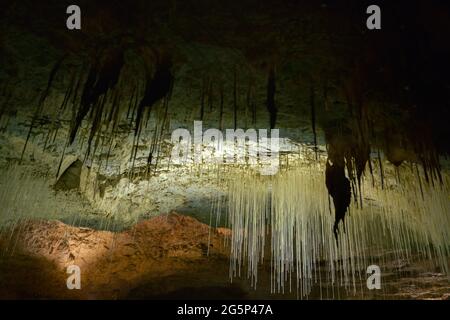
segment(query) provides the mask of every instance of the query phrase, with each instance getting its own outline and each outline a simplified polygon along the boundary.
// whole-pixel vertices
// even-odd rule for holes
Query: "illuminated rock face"
[[[8,258],[2,259],[1,267],[5,268],[25,256],[30,258],[29,265],[22,266],[23,273],[28,268],[30,273],[44,272],[56,277],[52,284],[31,282],[27,290],[49,286],[51,291],[46,293],[48,297],[109,298],[125,298],[132,288],[138,287],[141,281],[157,283],[161,279],[188,273],[199,278],[202,273],[224,287],[227,282],[226,262],[228,253],[225,247],[225,237],[218,231],[198,222],[192,218],[172,213],[141,222],[129,230],[118,233],[69,226],[57,221],[29,221],[16,226],[11,239],[5,232],[0,240],[1,251],[8,253]],[[64,275],[69,265],[76,265],[80,267],[82,280],[82,290],[76,294],[65,289],[65,280],[58,275]],[[13,296],[19,288],[2,290],[0,296],[9,295]],[[153,292],[154,295],[168,293],[172,288],[162,288],[160,292]],[[33,266],[35,260],[43,261],[41,265]],[[62,283],[57,283],[57,279],[61,279]],[[218,275],[219,269],[223,274]],[[208,281],[204,279],[203,285]],[[224,265],[217,269],[220,264]]]

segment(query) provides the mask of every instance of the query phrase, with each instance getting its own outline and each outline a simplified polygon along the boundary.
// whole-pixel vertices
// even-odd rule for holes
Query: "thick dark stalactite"
[[[81,123],[93,106],[97,106],[99,98],[103,95],[106,95],[108,91],[114,89],[118,82],[121,70],[124,64],[124,52],[121,48],[117,49],[105,50],[101,56],[97,56],[92,64],[85,83],[81,97],[80,106],[76,116],[74,120],[70,131],[69,142],[73,143]]]
[[[145,89],[144,95],[138,106],[136,117],[135,137],[138,133],[142,121],[142,117],[146,107],[148,107],[150,112],[153,105],[158,101],[167,96],[171,93],[173,85],[174,77],[171,71],[172,63],[171,59],[168,55],[158,57],[155,71],[152,78],[147,82]]]
[[[325,137],[327,141],[328,156],[325,173],[325,182],[329,195],[333,198],[333,202],[335,210],[335,220],[333,230],[337,242],[340,221],[344,223],[344,219],[350,205],[352,194],[356,204],[359,197],[361,207],[362,206],[361,179],[367,162],[369,161],[370,149],[369,145],[361,143],[361,140],[354,138],[354,134],[352,129],[345,126],[341,120],[337,122],[329,123],[325,131]]]
[[[337,242],[338,232],[338,225],[341,220],[344,224],[344,219],[351,200],[351,192],[350,181],[345,175],[345,171],[344,166],[336,162],[332,163],[332,160],[328,159],[326,166],[326,185],[329,193],[333,199],[335,210],[335,222],[333,227],[333,231]]]

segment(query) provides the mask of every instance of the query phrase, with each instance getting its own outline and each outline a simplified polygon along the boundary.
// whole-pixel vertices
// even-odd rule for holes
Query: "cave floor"
[[[326,280],[314,284],[309,295],[302,298],[294,287],[290,293],[288,283],[284,293],[271,293],[271,283],[270,262],[260,266],[257,287],[253,287],[243,271],[242,277],[234,277],[231,283],[229,275],[229,252],[228,239],[230,231],[224,228],[213,229],[191,217],[172,213],[142,221],[130,229],[119,233],[70,226],[55,220],[30,220],[21,222],[12,230],[2,232],[0,239],[0,299],[302,299],[450,299],[450,283],[447,277],[431,267],[427,261],[417,260],[392,267],[397,261],[389,261],[390,266],[380,266],[389,271],[382,274],[382,290],[367,290],[364,276],[355,282],[355,287],[347,290],[343,287],[333,286]],[[81,290],[67,290],[66,281],[69,276],[66,271],[69,265],[79,265],[81,273]],[[327,279],[325,267],[318,267],[322,279]]]

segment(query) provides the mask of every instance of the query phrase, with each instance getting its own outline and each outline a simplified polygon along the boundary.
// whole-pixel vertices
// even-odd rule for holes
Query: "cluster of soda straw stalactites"
[[[391,260],[407,262],[415,256],[431,261],[447,275],[450,244],[450,225],[449,176],[444,174],[443,185],[420,184],[414,171],[406,164],[396,170],[398,175],[386,175],[383,189],[379,180],[365,179],[362,184],[363,204],[353,200],[344,227],[336,241],[332,229],[334,221],[333,208],[324,183],[324,163],[317,162],[309,165],[295,165],[273,177],[242,173],[229,181],[228,200],[229,223],[232,230],[231,241],[231,261],[230,276],[248,276],[256,287],[258,283],[258,266],[264,262],[271,262],[271,288],[273,292],[286,292],[294,290],[301,296],[307,295],[316,284],[325,283],[342,287],[356,295],[360,281],[366,279],[366,268],[372,264],[384,264],[388,252]],[[319,272],[319,266],[325,266],[326,272]]]

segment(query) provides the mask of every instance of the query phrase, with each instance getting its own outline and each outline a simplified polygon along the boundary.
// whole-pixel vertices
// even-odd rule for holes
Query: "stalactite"
[[[219,120],[219,129],[222,130],[223,130],[223,123],[224,105],[224,87],[223,82],[221,82],[220,89],[220,95]]]
[[[317,150],[317,141],[316,122],[316,116],[315,99],[314,86],[311,80],[310,92],[310,96],[311,114],[311,118],[313,137],[314,149],[316,160],[318,159]]]
[[[333,199],[334,206],[335,210],[335,219],[333,230],[337,242],[338,232],[338,225],[341,220],[344,224],[345,215],[350,204],[351,196],[351,192],[350,181],[345,175],[344,165],[340,165],[338,161],[328,160],[326,164],[326,186],[330,195]]]
[[[90,153],[92,141],[94,137],[98,131],[101,127],[101,120],[104,108],[108,97],[106,93],[102,97],[98,104],[99,104],[99,107],[92,109],[96,111],[95,112],[90,131],[89,135],[88,140],[87,154],[89,155]],[[93,147],[96,148],[96,145]],[[94,153],[92,154],[95,154],[95,150]]]
[[[53,123],[54,119],[52,122],[52,125],[48,128],[47,133],[44,140],[44,144],[42,150],[45,151],[47,147],[48,142],[50,138],[50,135],[52,131]]]
[[[97,149],[99,149],[100,150],[98,156],[97,154],[97,158],[99,159],[97,166],[96,165],[97,169],[96,175],[100,175],[103,159],[104,158],[100,156],[103,154],[103,151],[107,140],[106,137],[99,134],[97,134],[95,144],[93,155],[93,160],[95,157]],[[100,142],[101,139],[101,141],[100,148],[98,148]]]
[[[423,186],[423,198],[417,197],[419,190],[413,173],[402,167],[402,188],[392,186],[381,189],[368,181],[363,181],[365,190],[375,204],[361,209],[350,204],[351,215],[346,220],[346,231],[337,242],[331,227],[336,222],[328,213],[328,194],[322,180],[324,163],[316,164],[298,165],[275,177],[266,178],[243,171],[235,172],[228,185],[228,207],[231,232],[231,252],[230,277],[248,276],[256,288],[258,282],[259,266],[270,258],[272,292],[298,291],[299,296],[309,295],[313,285],[322,282],[330,283],[333,290],[343,287],[350,293],[357,294],[359,290],[357,284],[360,279],[365,282],[366,269],[374,256],[386,256],[393,252],[396,260],[409,261],[414,256],[424,257],[445,273],[448,269],[450,218],[447,213],[450,209],[447,195],[450,179],[446,175],[444,188],[437,188],[430,185]],[[342,166],[338,171],[332,172],[344,180]]]
[[[166,124],[168,117],[169,106],[170,96],[166,96],[166,97],[164,100],[164,114],[160,132],[158,139],[158,147],[156,160],[155,167],[155,171],[157,170],[158,164],[160,158],[160,154],[159,154],[161,147],[162,142],[163,140],[164,132]]]
[[[111,123],[112,123],[111,132],[112,136],[114,134],[119,123],[120,107],[121,100],[122,98],[122,94],[119,94],[119,95],[116,102],[115,103],[116,105],[112,114]]]
[[[209,81],[208,97],[208,101],[209,111],[212,112],[214,107],[214,94],[213,85],[213,81],[211,78]]]
[[[109,145],[106,158],[105,164],[105,168],[107,171],[108,167],[109,159],[111,155],[112,148],[114,141],[114,129],[113,131],[109,139],[110,139]]]
[[[382,162],[379,148],[377,151],[377,156],[379,167],[380,174],[381,186],[383,190],[384,188],[384,174]]]
[[[34,114],[32,118],[25,142],[21,155],[19,163],[21,163],[23,159],[24,154],[33,130],[35,123],[41,112],[43,107],[43,105],[46,99],[49,94],[53,81],[65,58],[66,58],[66,54],[63,57],[56,62],[51,71],[50,74],[47,84],[46,88],[42,93],[37,106]]]
[[[43,151],[45,151],[51,135],[54,132],[52,141],[53,143],[56,139],[57,134],[59,130],[60,124],[60,114],[63,113],[72,95],[74,87],[76,75],[76,73],[73,73],[62,102],[60,106],[59,111],[54,115],[52,117],[51,123],[44,142]]]
[[[149,179],[150,172],[150,168],[152,164],[153,160],[153,154],[154,156],[156,146],[158,142],[157,143],[158,131],[158,124],[156,121],[151,142],[149,153],[147,159],[147,179]]]
[[[256,124],[256,105],[253,101],[253,93],[254,87],[253,89],[254,84],[254,80],[252,76],[250,76],[247,93],[247,107],[251,112],[251,122],[254,127]]]
[[[133,87],[130,99],[129,100],[127,112],[126,117],[126,119],[132,119],[135,118],[131,116],[132,109],[134,96],[136,94],[137,88],[138,87]]]
[[[234,118],[233,116],[234,122],[234,128],[236,131],[237,127],[237,111],[238,107],[237,102],[237,67],[236,65],[234,69],[233,88],[233,112]]]
[[[67,89],[63,100],[59,109],[60,112],[64,112],[65,109],[69,101],[72,94],[75,81],[76,73],[73,73],[69,85]]]
[[[80,69],[78,78],[74,90],[73,88],[72,103],[72,108],[75,108],[78,96],[79,96],[79,90],[84,77],[84,67],[83,65]]]
[[[119,107],[120,103],[120,94],[119,90],[116,90],[113,96],[113,100],[112,101],[110,110],[105,120],[107,122],[110,124],[112,122],[114,115]]]
[[[114,89],[119,80],[120,74],[124,64],[124,54],[123,49],[119,48],[106,49],[101,56],[97,56],[92,63],[82,92],[80,104],[78,111],[70,131],[69,142],[72,144],[84,118],[91,110],[91,114],[95,116],[95,106],[97,106],[98,99],[109,91]]]
[[[138,86],[136,88],[136,93],[134,103],[132,107],[132,111],[130,119],[130,123],[129,124],[131,128],[132,126],[132,124],[135,118],[135,115],[137,111],[138,105],[139,87],[139,83]],[[130,102],[131,104],[131,101]]]
[[[276,83],[275,82],[275,67],[271,66],[269,70],[268,78],[267,83],[267,107],[270,117],[270,127],[271,129],[275,128],[277,117],[277,113],[278,111],[275,102]]]
[[[68,144],[66,143],[64,146],[63,151],[61,155],[60,160],[58,164],[58,165],[55,177],[56,179],[59,175],[60,171],[65,155],[65,154],[67,147]]]
[[[205,98],[206,86],[206,82],[205,78],[202,79],[201,94],[200,111],[200,119],[202,122],[204,117],[205,103]]]
[[[58,123],[56,125],[56,130],[54,130],[54,134],[52,139],[52,143],[55,143],[57,135],[58,135],[59,130],[62,126],[61,122],[59,120]]]
[[[156,66],[156,69],[151,80],[147,80],[145,88],[144,95],[138,106],[137,110],[136,119],[135,136],[138,135],[140,124],[141,126],[142,116],[146,107],[148,107],[149,111],[150,112],[153,105],[158,101],[170,94],[173,86],[174,77],[170,69],[172,65],[171,58],[168,56],[159,56]],[[149,75],[146,76],[149,78]]]
[[[12,91],[7,92],[9,93],[3,93],[4,97],[5,95],[5,99],[4,101],[0,106],[0,122],[5,112],[7,110],[7,106],[8,106],[13,96]],[[5,86],[6,88],[6,85]]]
[[[132,179],[134,171],[137,154],[140,141],[140,138],[142,130],[142,126],[140,126],[139,125],[137,134],[134,135],[132,148],[131,153],[131,157],[130,161],[132,161],[131,167],[129,175],[129,179]]]
[[[415,164],[416,174],[417,179],[419,183],[420,190],[422,198],[422,199],[424,198],[424,194],[422,185],[422,181],[421,180],[419,171],[418,166],[419,165]]]
[[[328,98],[328,79],[326,79],[324,84],[323,87],[323,98],[325,111],[330,111],[329,103]]]

